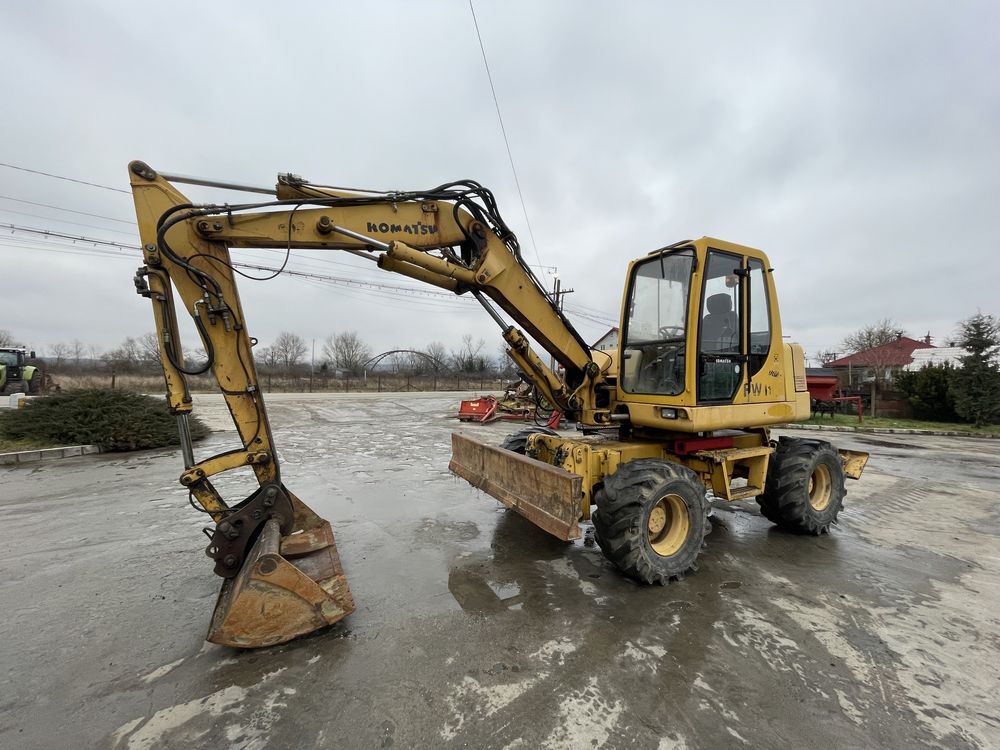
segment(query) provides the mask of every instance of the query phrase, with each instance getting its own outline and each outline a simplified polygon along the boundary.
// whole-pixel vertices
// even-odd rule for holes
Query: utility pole
[[[561,286],[561,281],[557,272],[553,272],[553,297],[556,308],[562,313],[564,306],[564,296],[575,291],[572,289],[563,290]],[[550,356],[550,368],[555,372],[556,364],[554,356]]]
[[[557,307],[560,312],[562,312],[564,308],[564,296],[575,291],[574,289],[562,289],[560,279],[557,274],[554,278],[554,287],[553,296]]]
[[[312,340],[312,349],[311,356],[310,371],[309,392],[312,393],[313,391],[314,374],[315,354],[315,337]]]

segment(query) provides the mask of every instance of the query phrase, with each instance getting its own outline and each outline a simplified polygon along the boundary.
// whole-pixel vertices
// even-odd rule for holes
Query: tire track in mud
[[[853,580],[867,589],[878,604],[852,613],[864,627],[854,635],[878,639],[887,649],[886,658],[873,662],[874,672],[896,702],[895,711],[904,706],[936,742],[952,747],[995,747],[1000,745],[1000,715],[993,697],[1000,680],[1000,604],[986,592],[1000,591],[1000,555],[983,550],[983,535],[995,536],[998,532],[998,502],[975,483],[947,484],[882,476],[875,477],[878,485],[842,513],[842,529],[864,543],[851,545],[859,565]]]

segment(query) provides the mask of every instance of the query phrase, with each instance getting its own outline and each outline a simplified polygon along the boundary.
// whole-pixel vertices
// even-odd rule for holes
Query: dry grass
[[[50,441],[29,439],[11,439],[0,436],[0,453],[16,452],[49,448],[58,447],[56,444]]]

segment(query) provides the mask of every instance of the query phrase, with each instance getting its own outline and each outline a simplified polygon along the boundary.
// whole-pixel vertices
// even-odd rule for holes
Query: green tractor
[[[27,363],[27,361],[35,359],[35,352],[16,347],[0,347],[0,395],[5,395],[21,392],[34,395],[42,392],[44,379],[44,373],[39,366]]]

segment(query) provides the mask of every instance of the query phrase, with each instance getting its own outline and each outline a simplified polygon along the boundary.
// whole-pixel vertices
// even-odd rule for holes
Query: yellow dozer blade
[[[355,610],[355,606],[342,569],[331,526],[292,494],[288,493],[293,513],[292,532],[282,536],[278,519],[272,518],[267,521],[236,576],[224,581],[212,618],[207,640],[222,645],[239,648],[254,648],[279,644],[337,622]]]
[[[866,465],[869,458],[870,453],[843,449],[839,449],[839,453],[841,457],[844,469],[845,476],[854,479],[859,479]]]
[[[578,524],[581,517],[582,477],[562,469],[511,451],[489,445],[458,433],[452,433],[452,459],[449,465],[450,470],[551,534],[564,541],[580,538],[581,534]]]

